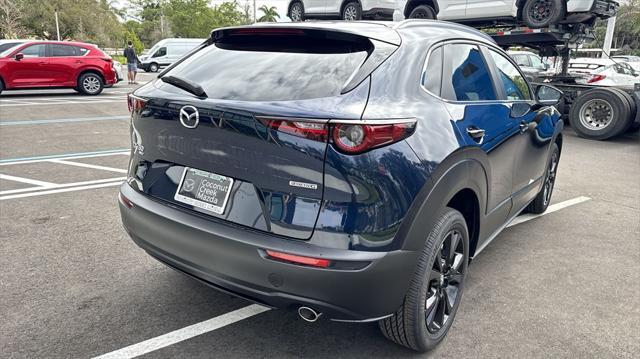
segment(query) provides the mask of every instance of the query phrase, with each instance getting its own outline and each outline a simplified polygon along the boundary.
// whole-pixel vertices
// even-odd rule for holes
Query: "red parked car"
[[[117,75],[110,57],[95,46],[91,44],[76,42],[32,41],[17,46],[0,53],[0,92],[6,90],[56,88],[72,88],[81,93],[88,95],[96,95],[102,92],[104,87],[114,85],[117,81]]]

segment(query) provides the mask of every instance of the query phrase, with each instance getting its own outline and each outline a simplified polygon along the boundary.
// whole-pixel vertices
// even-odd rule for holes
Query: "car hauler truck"
[[[561,70],[557,74],[537,79],[540,81],[554,86],[563,91],[564,95],[558,109],[569,122],[579,136],[590,139],[601,140],[607,139],[620,134],[631,128],[636,128],[640,126],[640,76],[633,90],[623,90],[618,88],[576,83],[576,77],[568,72],[570,53],[571,48],[594,40],[591,26],[587,24],[559,24],[547,28],[533,29],[522,27],[516,27],[506,30],[484,30],[496,41],[498,45],[506,49],[513,46],[521,46],[537,50],[540,56],[545,57],[557,56],[561,62]]]

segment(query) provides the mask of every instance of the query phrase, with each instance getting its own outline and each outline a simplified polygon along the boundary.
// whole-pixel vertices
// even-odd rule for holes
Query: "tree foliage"
[[[279,17],[280,17],[275,6],[267,7],[266,5],[262,5],[258,10],[259,10],[264,14],[256,21],[261,22],[276,22]]]
[[[617,54],[630,54],[640,56],[640,0],[631,0],[626,3],[621,5],[618,12],[616,20],[616,25],[613,39],[612,48],[616,48],[620,50]],[[607,24],[607,20],[598,21],[594,30],[596,36],[596,40],[587,46],[593,48],[601,48],[604,42]]]

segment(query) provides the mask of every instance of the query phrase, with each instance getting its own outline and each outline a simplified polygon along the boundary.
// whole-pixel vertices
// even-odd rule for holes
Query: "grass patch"
[[[119,62],[124,65],[128,64],[127,63],[126,57],[125,57],[121,55],[111,55],[112,59]]]

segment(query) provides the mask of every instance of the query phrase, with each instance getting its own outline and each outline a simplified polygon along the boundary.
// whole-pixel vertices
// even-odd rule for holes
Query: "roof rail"
[[[483,32],[468,26],[456,23],[445,21],[438,20],[416,19],[409,19],[398,22],[393,28],[395,29],[435,27],[446,28],[461,31],[476,35],[484,38],[490,42],[495,44],[495,40],[490,36]]]

